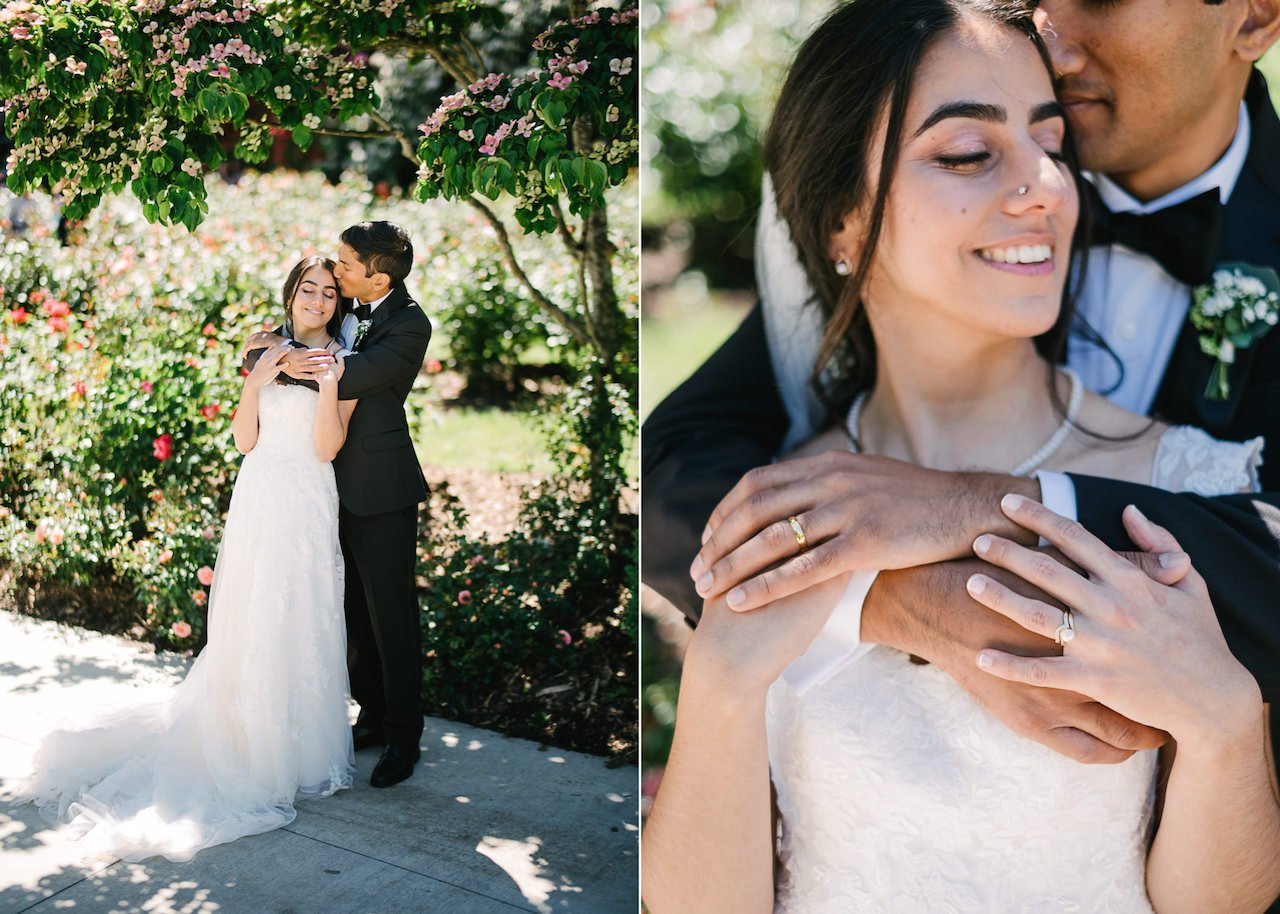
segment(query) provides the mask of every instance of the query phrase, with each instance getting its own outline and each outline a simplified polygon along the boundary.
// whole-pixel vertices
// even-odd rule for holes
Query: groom
[[[748,504],[733,512],[740,529],[779,532],[774,562],[796,555],[786,517],[822,507],[832,519],[831,548],[779,566],[791,575],[770,573],[774,596],[795,592],[854,566],[860,529],[909,538],[1008,529],[997,505],[1002,492],[1017,491],[1059,505],[1116,548],[1131,548],[1118,523],[1122,507],[1132,502],[1177,537],[1207,582],[1231,649],[1256,677],[1273,709],[1272,735],[1280,734],[1280,610],[1280,454],[1280,329],[1243,351],[1231,366],[1227,399],[1208,399],[1203,392],[1213,366],[1186,317],[1193,287],[1208,282],[1214,265],[1233,260],[1280,269],[1280,125],[1260,74],[1251,66],[1280,36],[1280,0],[1128,0],[1118,3],[1043,0],[1036,15],[1053,57],[1059,91],[1085,167],[1100,172],[1098,217],[1112,240],[1092,249],[1081,309],[1117,353],[1124,375],[1103,377],[1109,363],[1073,339],[1069,359],[1103,389],[1113,383],[1125,405],[1239,441],[1260,434],[1270,442],[1261,480],[1271,494],[1206,499],[1077,475],[1037,481],[955,475],[946,492],[921,481],[909,466],[888,477],[855,455],[788,463],[769,470],[770,509]],[[768,603],[754,578],[760,565],[717,572],[696,591],[689,570],[708,516],[743,473],[771,462],[792,419],[780,400],[766,338],[771,305],[767,299],[717,353],[652,413],[643,430],[644,579],[696,619],[702,600],[746,582],[747,608]],[[862,638],[910,651],[940,665],[1015,731],[1082,760],[1116,761],[1153,742],[1155,734],[1079,697],[994,680],[974,668],[976,651],[1001,639],[1035,655],[1054,646],[1010,629],[967,597],[963,583],[973,568],[956,561],[877,576],[859,605]],[[742,538],[705,546],[694,578],[706,575]],[[1147,241],[1160,237],[1186,241],[1193,256],[1145,249]],[[1196,241],[1185,227],[1142,226],[1148,212],[1175,218],[1203,233]],[[1100,204],[1130,214],[1113,218]]]
[[[346,571],[345,606],[351,691],[361,710],[352,732],[356,751],[379,744],[386,747],[371,775],[372,787],[388,787],[409,778],[419,757],[423,718],[420,700],[422,665],[420,622],[414,575],[418,505],[427,498],[427,488],[409,433],[403,404],[421,368],[432,330],[430,322],[403,284],[413,265],[413,247],[404,229],[385,220],[352,225],[341,234],[335,275],[343,298],[352,298],[352,310],[344,320],[342,336],[354,353],[346,358],[338,398],[359,400],[349,422],[345,444],[333,461],[340,501],[339,531]],[[297,349],[286,357],[284,373],[305,384],[333,361],[326,351]]]

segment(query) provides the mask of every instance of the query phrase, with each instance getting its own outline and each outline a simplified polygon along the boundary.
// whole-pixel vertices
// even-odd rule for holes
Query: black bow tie
[[[1215,188],[1176,205],[1146,215],[1110,212],[1091,183],[1094,244],[1119,243],[1152,257],[1174,278],[1188,285],[1195,286],[1207,282],[1210,278],[1218,252],[1221,229],[1222,209],[1219,190]]]
[[[353,308],[353,312],[357,317],[358,320],[362,322],[370,319],[371,313],[371,309],[370,305],[361,303]]]

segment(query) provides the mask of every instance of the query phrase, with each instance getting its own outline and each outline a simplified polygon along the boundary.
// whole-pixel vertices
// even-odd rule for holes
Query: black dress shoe
[[[380,729],[357,724],[352,727],[352,734],[354,750],[358,751],[375,746],[385,746],[388,742]]]
[[[410,749],[390,745],[382,754],[372,773],[370,784],[376,788],[385,788],[401,782],[411,776],[420,753],[417,747]]]

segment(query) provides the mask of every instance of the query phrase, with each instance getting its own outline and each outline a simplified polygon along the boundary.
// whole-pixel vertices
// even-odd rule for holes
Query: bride
[[[114,712],[88,729],[53,732],[37,748],[25,796],[58,811],[96,849],[134,861],[161,854],[174,861],[189,860],[199,849],[285,826],[295,818],[294,798],[327,795],[352,785],[354,761],[346,704],[347,686],[343,600],[344,567],[338,541],[338,500],[331,460],[342,444],[355,401],[338,401],[336,388],[343,371],[342,358],[317,379],[320,391],[275,383],[288,343],[263,351],[246,379],[232,425],[236,446],[245,455],[232,494],[209,601],[208,642],[183,682],[161,703]],[[314,255],[296,263],[283,287],[287,330],[299,343],[341,354],[337,333],[342,319],[332,260]]]
[[[1204,585],[1172,537],[1130,508],[1124,522],[1135,543],[1169,563],[1164,582],[1152,580],[1077,527],[1022,499],[1006,499],[1005,512],[1055,545],[1083,571],[1079,574],[1000,537],[979,537],[974,550],[993,564],[1015,569],[1072,609],[1017,596],[989,576],[975,575],[969,586],[974,598],[1062,644],[1063,657],[1031,662],[1042,682],[1089,694],[1132,719],[1169,732],[1171,743],[1117,765],[1086,766],[1014,734],[985,712],[945,673],[883,646],[819,679],[807,675],[844,582],[839,578],[755,612],[734,613],[722,597],[708,602],[685,658],[675,742],[644,836],[644,898],[652,912],[764,912],[1261,911],[1280,889],[1280,818],[1258,685],[1226,648]],[[984,0],[858,0],[835,11],[801,47],[780,97],[765,147],[778,204],[827,321],[816,372],[835,426],[800,449],[805,455],[845,447],[943,470],[1077,470],[1176,489],[1210,477],[1223,490],[1256,490],[1261,443],[1223,444],[1194,429],[1149,423],[1087,392],[1059,363],[1072,314],[1065,291],[1078,220],[1079,183],[1061,107],[1054,99],[1047,55],[1024,4]],[[1011,656],[985,650],[975,661],[994,676],[1025,677]]]

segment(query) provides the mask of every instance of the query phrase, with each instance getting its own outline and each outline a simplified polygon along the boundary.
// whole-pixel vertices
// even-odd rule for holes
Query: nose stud
[[[1029,185],[1023,185],[1017,187],[1017,196],[1025,196],[1029,191]]]

